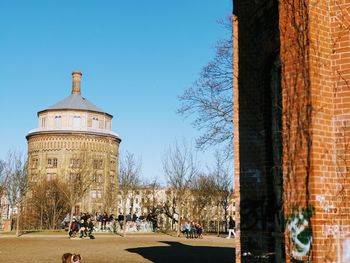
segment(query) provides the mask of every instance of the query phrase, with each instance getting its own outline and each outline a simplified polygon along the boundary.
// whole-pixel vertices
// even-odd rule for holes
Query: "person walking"
[[[235,238],[235,222],[232,217],[231,215],[229,219],[229,223],[228,236],[225,238],[230,239],[231,237],[231,232]]]

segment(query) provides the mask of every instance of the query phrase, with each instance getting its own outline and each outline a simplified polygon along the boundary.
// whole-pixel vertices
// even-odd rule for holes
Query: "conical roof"
[[[39,113],[44,111],[51,110],[77,110],[90,111],[108,114],[108,115],[112,116],[101,109],[85,98],[81,96],[81,90],[80,85],[82,73],[80,72],[73,72],[72,74],[73,78],[72,87],[72,94],[69,96],[49,107],[43,110],[39,111]]]
[[[85,98],[80,95],[76,94],[73,94],[60,101],[49,107],[45,110],[51,110],[70,109],[85,110],[99,112],[104,112],[104,111]]]

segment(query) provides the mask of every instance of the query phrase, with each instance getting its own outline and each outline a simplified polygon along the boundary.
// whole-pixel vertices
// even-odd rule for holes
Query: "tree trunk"
[[[42,230],[43,226],[43,205],[41,205],[40,208],[40,230]]]
[[[69,223],[68,234],[71,230],[72,221],[73,217],[74,205],[71,205],[70,219]]]
[[[217,222],[217,236],[220,236],[220,217],[218,217]]]
[[[227,208],[228,210],[228,206],[227,202],[225,202],[224,213],[224,221],[227,222],[228,213]],[[225,227],[225,232],[228,232],[228,227],[226,222]]]
[[[124,198],[125,201],[123,201],[123,212],[124,216],[123,223],[123,237],[124,237],[126,236],[126,198]]]
[[[21,208],[19,204],[18,209],[16,224],[16,236],[18,237],[20,236],[19,231],[19,227],[20,223],[19,225],[20,222]]]
[[[53,207],[53,211],[52,226],[53,231],[55,229],[56,215],[56,211],[55,207]]]
[[[177,237],[180,237],[180,231],[181,221],[182,211],[182,207],[180,203],[178,218],[177,227]]]
[[[210,230],[210,218],[209,220],[210,216],[209,218],[209,213],[206,213],[207,228],[207,232],[211,231]]]

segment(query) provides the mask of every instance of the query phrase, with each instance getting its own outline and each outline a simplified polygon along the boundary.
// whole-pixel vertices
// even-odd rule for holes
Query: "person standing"
[[[233,216],[230,216],[229,223],[228,236],[225,238],[230,239],[231,237],[231,232],[235,238],[235,222],[232,217]]]

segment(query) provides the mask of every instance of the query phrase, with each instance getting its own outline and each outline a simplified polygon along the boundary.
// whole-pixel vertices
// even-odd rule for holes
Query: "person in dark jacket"
[[[87,232],[88,224],[86,220],[82,219],[81,218],[80,225],[80,238],[86,237],[87,236]]]
[[[102,217],[101,231],[102,230],[106,230],[106,225],[109,221],[109,218],[107,213],[105,211]]]
[[[228,236],[225,238],[230,239],[231,237],[231,232],[235,238],[235,222],[232,217],[231,215],[229,219],[229,223]]]
[[[71,228],[69,232],[69,236],[71,237],[75,237],[76,233],[77,234],[79,230],[79,225],[75,218],[73,218],[72,221]]]

